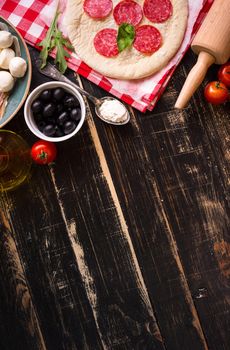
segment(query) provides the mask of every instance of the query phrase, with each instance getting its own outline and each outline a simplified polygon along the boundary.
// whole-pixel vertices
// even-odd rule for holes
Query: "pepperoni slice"
[[[116,5],[114,9],[113,14],[115,21],[118,25],[125,23],[131,24],[134,26],[136,26],[141,22],[143,15],[141,6],[139,4],[132,0],[123,0]]]
[[[86,13],[91,17],[96,19],[100,19],[104,18],[108,16],[112,10],[113,6],[112,0],[85,0],[83,4],[83,8]]]
[[[165,21],[172,15],[173,9],[172,4],[170,0],[145,0],[144,2],[143,9],[144,15],[152,22],[160,23]]]
[[[94,46],[96,50],[99,54],[104,56],[107,57],[111,57],[116,56],[119,52],[117,44],[117,30],[108,28],[104,28],[106,29],[103,29],[97,33],[94,39]]]
[[[138,27],[136,30],[136,35],[133,46],[135,49],[141,52],[146,54],[150,54],[158,50],[160,47],[162,43],[162,38],[160,32],[154,27],[150,25],[145,25]]]

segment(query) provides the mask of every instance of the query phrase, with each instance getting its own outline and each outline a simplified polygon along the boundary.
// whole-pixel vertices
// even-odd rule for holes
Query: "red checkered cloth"
[[[142,112],[145,112],[147,109],[152,110],[159,99],[174,71],[189,47],[192,39],[214,0],[188,0],[189,6],[189,15],[187,28],[183,42],[178,52],[165,68],[158,73],[144,79],[133,81],[127,81],[108,78],[96,72],[84,63],[74,52],[68,60],[68,66],[76,72],[80,74],[107,91]],[[51,22],[57,7],[58,0],[1,0],[0,5],[0,15],[11,22],[20,32],[25,39],[30,45],[35,46],[45,37],[48,28]],[[65,10],[66,0],[59,0],[63,15]],[[65,34],[65,29],[62,25],[63,16],[60,17],[59,24],[61,29]]]

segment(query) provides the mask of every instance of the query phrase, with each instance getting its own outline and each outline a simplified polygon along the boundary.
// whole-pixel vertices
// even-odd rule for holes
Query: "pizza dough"
[[[113,11],[116,6],[122,0],[113,0],[113,9],[109,15],[102,19],[93,19],[84,11],[83,6],[84,1],[80,0],[68,0],[65,18],[68,34],[76,52],[83,61],[95,70],[106,76],[113,78],[130,80],[143,78],[151,75],[163,68],[175,54],[179,48],[183,39],[187,24],[188,10],[187,0],[171,0],[172,9],[171,9],[169,0],[161,0],[164,4],[164,11],[159,9],[155,11],[155,15],[160,23],[150,21],[145,15],[149,13],[149,10],[154,2],[160,3],[160,0],[142,0],[136,1],[142,8],[144,15],[141,22],[136,28],[136,31],[139,26],[153,26],[159,31],[162,42],[160,47],[156,52],[148,54],[138,51],[133,45],[115,56],[111,57],[106,57],[97,52],[94,45],[96,36],[101,30],[108,29],[118,30],[118,26],[113,16]],[[143,39],[143,45],[148,45],[147,41],[146,30],[145,31],[145,36],[135,40],[138,46]],[[171,10],[169,18],[161,22],[166,17]],[[157,39],[159,44],[159,36],[156,34]],[[94,0],[87,0],[93,4]],[[104,44],[107,42],[102,40]],[[153,35],[153,30],[150,34]],[[112,49],[115,50],[112,44]],[[150,17],[152,12],[150,11]]]

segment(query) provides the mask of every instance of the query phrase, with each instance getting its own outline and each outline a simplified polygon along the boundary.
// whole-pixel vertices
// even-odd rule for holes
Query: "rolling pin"
[[[197,62],[188,75],[176,102],[175,107],[181,109],[185,107],[194,93],[203,81],[208,69],[213,63],[218,64],[223,64],[227,62],[230,56],[230,0],[214,0],[214,2],[192,42],[191,47],[192,49],[198,56]]]

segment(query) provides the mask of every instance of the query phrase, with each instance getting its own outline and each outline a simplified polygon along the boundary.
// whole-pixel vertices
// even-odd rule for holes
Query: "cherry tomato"
[[[223,103],[227,101],[229,97],[229,93],[227,87],[222,83],[218,81],[214,81],[207,84],[204,91],[204,95],[207,101],[215,105]]]
[[[43,140],[40,140],[33,144],[33,145],[31,149],[31,156],[34,161],[39,164],[46,165],[44,164],[48,164],[54,161],[56,157],[57,151],[56,147],[54,143]]]
[[[227,63],[221,66],[218,72],[218,79],[228,87],[230,87],[230,62]]]

